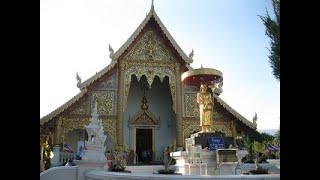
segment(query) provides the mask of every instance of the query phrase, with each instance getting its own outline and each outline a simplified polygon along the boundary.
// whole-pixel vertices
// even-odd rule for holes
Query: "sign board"
[[[208,137],[208,142],[210,151],[213,151],[217,149],[221,149],[225,148],[223,137]]]
[[[201,157],[202,146],[200,145],[195,145],[197,146],[193,146],[192,149],[193,149],[192,152],[192,158],[195,159],[200,159]]]

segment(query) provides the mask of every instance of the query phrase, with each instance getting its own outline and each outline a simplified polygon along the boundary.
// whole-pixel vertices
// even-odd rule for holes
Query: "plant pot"
[[[158,173],[161,174],[174,174],[175,172],[175,170],[169,169],[168,170],[162,169],[163,170],[159,170]]]
[[[253,170],[248,171],[252,174],[268,174],[268,169],[255,169]]]

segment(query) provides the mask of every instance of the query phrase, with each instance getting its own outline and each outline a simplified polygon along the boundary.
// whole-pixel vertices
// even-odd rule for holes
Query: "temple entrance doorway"
[[[136,129],[136,150],[138,158],[138,162],[147,163],[153,160],[153,140],[152,129]]]
[[[145,75],[143,75],[138,79],[136,75],[132,75],[126,107],[124,113],[124,120],[123,124],[124,130],[124,140],[129,149],[134,151],[136,155],[136,162],[139,162],[143,164],[149,164],[148,162],[144,163],[142,162],[144,150],[145,152],[151,151],[148,160],[151,159],[151,164],[162,162],[163,160],[163,152],[167,146],[169,146],[175,142],[176,136],[176,117],[173,108],[173,103],[171,94],[169,77],[165,76],[162,80],[157,76],[154,77],[151,85],[149,84]]]

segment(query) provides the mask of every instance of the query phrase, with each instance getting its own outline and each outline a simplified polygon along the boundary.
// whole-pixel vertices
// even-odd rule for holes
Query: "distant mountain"
[[[262,129],[264,130],[259,130],[260,133],[264,133],[274,136],[278,129]]]

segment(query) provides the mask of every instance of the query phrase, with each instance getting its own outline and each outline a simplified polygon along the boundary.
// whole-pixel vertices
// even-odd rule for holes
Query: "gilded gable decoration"
[[[66,135],[70,132],[74,130],[81,129],[85,130],[85,126],[89,124],[90,123],[90,119],[89,117],[85,118],[70,118],[60,117],[59,120],[61,122],[63,129],[63,134]]]
[[[143,35],[143,36],[140,40],[130,51],[125,57],[124,59],[129,60],[140,60],[145,61],[149,60],[162,61],[174,61],[174,57],[172,53],[168,49],[159,36],[154,31],[150,30]]]
[[[112,119],[106,118],[108,119],[104,118],[100,118],[102,121],[102,126],[104,127],[104,131],[107,132],[107,138],[111,138],[114,143],[116,140],[116,119]]]
[[[115,91],[96,91],[92,93],[92,103],[97,102],[98,114],[100,115],[104,115],[106,116],[111,115],[115,115]],[[92,106],[93,108],[93,105]]]
[[[220,132],[224,133],[226,137],[232,137],[232,130],[229,128],[228,128],[226,124],[214,124],[210,127],[213,132]]]
[[[159,120],[149,111],[147,103],[147,99],[144,90],[144,94],[142,99],[141,110],[134,114],[133,118],[130,118],[129,122],[129,126],[155,126],[159,127]]]
[[[101,82],[97,84],[96,89],[99,90],[103,90],[116,89],[117,73],[114,73]]]
[[[129,123],[131,127],[132,126],[159,126],[159,120],[148,110],[145,111],[143,110],[135,114],[133,118],[131,118]]]
[[[76,107],[72,110],[71,110],[70,114],[73,115],[79,115],[86,116],[90,115],[90,104],[88,99],[87,99],[82,102],[76,105]]]

